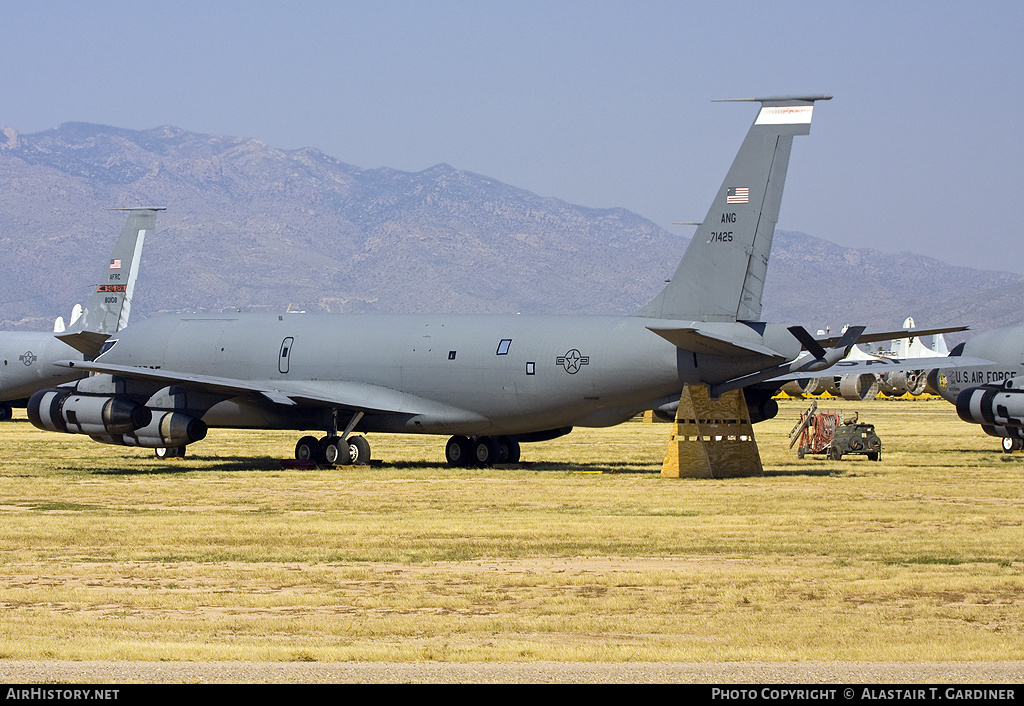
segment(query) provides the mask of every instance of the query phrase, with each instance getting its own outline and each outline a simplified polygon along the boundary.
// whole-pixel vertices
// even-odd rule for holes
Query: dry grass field
[[[0,426],[0,660],[533,661],[996,661],[1024,659],[1024,454],[1000,454],[998,441],[958,420],[952,406],[942,401],[837,402],[821,402],[821,408],[859,412],[862,421],[875,424],[884,444],[881,460],[797,458],[786,438],[806,403],[786,400],[777,419],[756,426],[766,477],[723,481],[664,479],[658,474],[670,426],[636,421],[605,430],[578,429],[566,438],[524,447],[521,467],[484,470],[449,469],[442,464],[443,438],[373,436],[374,467],[285,471],[276,459],[290,457],[297,434],[214,430],[183,459],[160,461],[145,451],[96,444],[86,438],[37,432],[23,416]]]

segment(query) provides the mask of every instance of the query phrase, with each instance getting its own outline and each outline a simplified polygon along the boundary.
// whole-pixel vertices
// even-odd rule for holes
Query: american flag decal
[[[121,259],[111,259],[109,269],[121,269]]]
[[[745,204],[749,202],[749,187],[729,187],[727,191],[727,204]]]

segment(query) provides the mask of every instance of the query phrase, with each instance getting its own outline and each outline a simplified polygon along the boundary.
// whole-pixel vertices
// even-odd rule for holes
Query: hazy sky
[[[380,0],[361,2],[172,0],[147,2],[0,0],[0,123],[29,135],[74,120],[142,130],[167,124],[202,133],[251,137],[284,149],[316,147],[351,165],[418,171],[442,162],[545,195],[592,207],[625,207],[687,237],[693,230],[671,222],[701,220],[756,111],[755,105],[711,103],[711,99],[830,92],[835,99],[817,106],[810,136],[796,139],[779,225],[850,246],[925,253],[952,263],[1024,273],[1022,249],[1024,2],[643,2]]]

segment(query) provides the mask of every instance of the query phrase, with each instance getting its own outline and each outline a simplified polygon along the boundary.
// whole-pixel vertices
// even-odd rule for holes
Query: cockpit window
[[[107,352],[117,343],[117,339],[108,340],[102,345],[100,351],[96,357],[97,359]]]

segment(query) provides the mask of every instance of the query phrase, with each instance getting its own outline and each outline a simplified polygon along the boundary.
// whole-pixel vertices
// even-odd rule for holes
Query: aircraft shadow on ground
[[[239,472],[292,470],[300,473],[307,469],[284,469],[281,459],[265,457],[259,458],[199,456],[190,456],[184,461],[214,462],[201,468],[183,464],[178,460],[140,459],[137,466],[99,469],[92,472],[96,475],[151,475],[214,472]],[[657,468],[646,470],[627,463],[581,464],[562,464],[546,462],[499,465],[486,469],[481,467],[477,470],[548,472],[606,473],[611,474],[636,473],[657,473],[661,470]],[[467,469],[450,467],[443,462],[401,461],[384,463],[375,461],[368,468],[382,472],[408,470],[474,470],[474,466]],[[321,465],[316,470],[333,470],[342,474],[357,467],[338,465],[332,466]],[[363,465],[359,470],[366,470]]]
[[[765,470],[763,476],[770,477],[798,477],[803,476],[816,477],[839,476],[846,475],[846,469],[841,469],[803,468],[805,469]]]
[[[214,462],[201,468],[185,465],[177,460],[142,459],[138,466],[102,469],[93,471],[94,475],[169,475],[210,472],[240,472],[293,470],[300,473],[305,469],[283,469],[281,459],[266,457],[258,458],[236,457],[192,456],[185,460]],[[495,466],[487,469],[482,468],[478,470],[542,473],[625,474],[659,475],[661,471],[660,466],[652,465],[646,468],[627,462],[565,464],[539,461]],[[830,468],[765,469],[764,477],[817,477],[840,476],[859,469]],[[411,470],[449,470],[448,466],[442,462],[410,461],[383,462],[373,461],[370,468],[381,472]],[[318,470],[333,470],[341,474],[355,467],[337,465],[332,467],[319,465]],[[471,469],[450,468],[453,472]]]
[[[184,465],[179,460],[139,459],[138,466],[102,469],[93,471],[94,475],[153,475],[216,472],[282,471],[281,460],[267,457],[261,458],[200,456],[188,457],[185,461],[215,462],[214,464],[200,468]]]
[[[981,457],[998,456],[1004,460],[1017,459],[1024,459],[1024,453],[1018,452],[1006,453],[999,449],[997,445],[992,448],[984,449],[960,449],[950,450],[949,453],[975,457]]]
[[[202,456],[189,456],[185,461],[215,462],[211,465],[198,468],[183,464],[177,460],[140,459],[139,465],[131,467],[111,468],[92,471],[96,475],[148,475],[222,472],[283,471],[281,459],[265,457],[259,458]],[[529,462],[516,464],[500,465],[483,470],[516,472],[517,471],[563,473],[569,472],[603,474],[660,474],[660,467],[642,468],[627,462],[566,464],[550,462]],[[449,470],[448,466],[443,462],[408,461],[384,462],[373,461],[369,468],[382,472],[408,470]],[[355,467],[336,465],[333,470],[341,474]],[[318,466],[319,470],[332,469],[329,466]],[[453,471],[474,469],[449,468]],[[288,469],[301,473],[305,469]],[[361,471],[367,467],[359,467]]]
[[[558,472],[599,473],[617,474],[632,473],[637,474],[660,473],[660,467],[643,468],[634,463],[624,462],[598,463],[583,463],[569,464],[552,462],[539,461],[511,464],[499,464],[486,469],[482,468],[478,470],[545,472]],[[404,462],[398,461],[379,465],[383,469],[400,469],[421,470],[441,468],[449,468],[444,462],[436,463],[417,461]],[[460,469],[472,471],[474,467]]]

